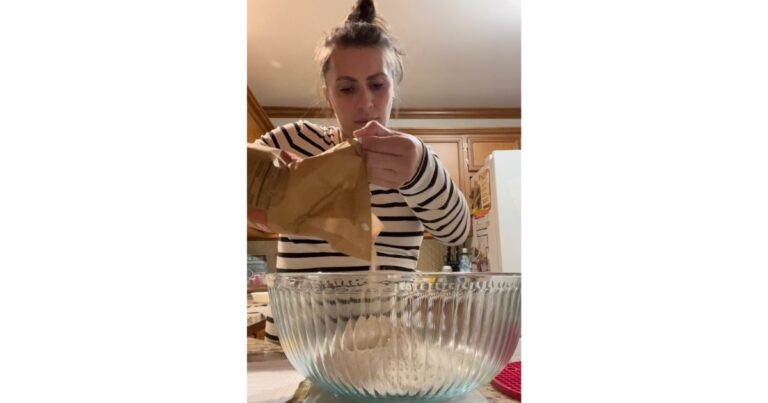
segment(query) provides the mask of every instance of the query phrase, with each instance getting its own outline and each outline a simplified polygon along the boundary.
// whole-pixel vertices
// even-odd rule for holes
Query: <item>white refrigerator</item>
[[[470,254],[473,264],[473,271],[484,272],[521,272],[521,150],[504,150],[492,152],[485,161],[485,165],[474,175],[471,181],[470,204],[473,228]]]

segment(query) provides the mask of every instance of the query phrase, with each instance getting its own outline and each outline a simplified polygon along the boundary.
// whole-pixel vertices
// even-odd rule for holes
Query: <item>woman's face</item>
[[[386,67],[384,56],[379,49],[369,47],[335,48],[330,57],[330,65],[325,77],[326,86],[324,90],[324,94],[334,111],[339,124],[345,137],[352,137],[352,132],[363,127],[368,121],[375,120],[387,127],[394,96],[394,86],[391,74]]]

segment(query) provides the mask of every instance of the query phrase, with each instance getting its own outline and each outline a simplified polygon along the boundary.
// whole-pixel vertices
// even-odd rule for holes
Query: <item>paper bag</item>
[[[279,151],[264,146],[257,154],[249,144],[249,183],[248,206],[267,210],[268,228],[279,233],[318,237],[327,241],[333,249],[351,256],[369,261],[376,257],[372,243],[382,228],[382,224],[371,212],[371,199],[367,177],[367,169],[359,140],[351,139],[315,156],[287,164],[279,157]]]

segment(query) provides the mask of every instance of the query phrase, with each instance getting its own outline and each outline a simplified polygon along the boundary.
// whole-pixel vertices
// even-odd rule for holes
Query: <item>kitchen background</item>
[[[404,80],[400,86],[390,127],[416,135],[435,151],[469,202],[471,180],[493,150],[521,149],[520,42],[520,2],[516,0],[479,0],[472,2],[437,0],[410,2],[406,0],[376,1],[378,13],[383,16],[406,51]],[[319,38],[348,13],[354,0],[331,0],[323,2],[272,0],[250,0],[248,10],[248,136],[249,142],[277,126],[303,119],[324,125],[336,125],[320,96],[318,68],[313,59],[315,43],[306,38]],[[268,271],[274,271],[277,249],[277,235],[248,230],[248,256],[265,256]],[[425,235],[417,267],[421,271],[440,271],[449,248]],[[301,7],[302,12],[291,12],[292,7]],[[298,30],[283,29],[289,26],[302,28]],[[464,244],[469,249],[471,239]]]

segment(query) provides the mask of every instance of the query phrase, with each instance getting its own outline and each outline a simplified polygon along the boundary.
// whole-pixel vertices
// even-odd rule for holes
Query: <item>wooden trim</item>
[[[401,119],[521,119],[521,108],[402,108],[398,110],[393,110],[392,118]],[[264,109],[267,115],[273,118],[329,118],[333,116],[332,110],[325,108],[315,108],[272,106],[266,106]]]
[[[262,134],[270,131],[274,129],[275,127],[271,121],[269,116],[258,102],[255,97],[251,91],[249,87],[247,90],[248,111],[249,115],[253,118],[259,127],[258,128]]]
[[[448,135],[452,136],[467,135],[521,135],[521,127],[500,127],[490,128],[486,127],[480,128],[398,128],[400,127],[392,129],[417,136],[421,136],[425,135],[429,136],[436,135]]]
[[[333,117],[332,111],[328,108],[314,108],[294,107],[272,106],[263,107],[267,115],[273,118],[329,118]]]
[[[521,108],[403,108],[394,112],[392,118],[405,119],[521,119]]]

